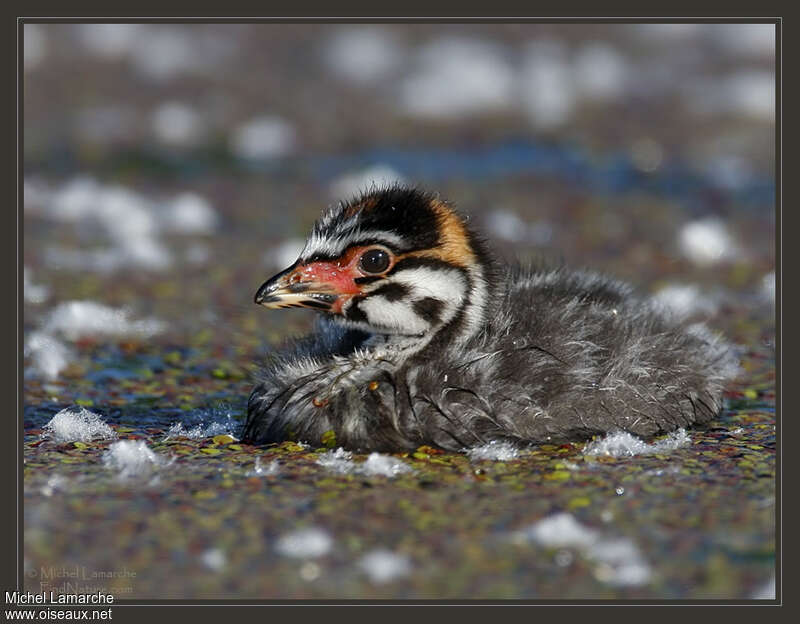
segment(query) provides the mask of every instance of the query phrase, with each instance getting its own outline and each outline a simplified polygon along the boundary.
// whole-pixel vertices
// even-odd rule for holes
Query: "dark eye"
[[[379,274],[385,271],[389,267],[390,261],[389,253],[381,249],[372,249],[367,251],[361,256],[359,264],[362,271],[371,274]]]

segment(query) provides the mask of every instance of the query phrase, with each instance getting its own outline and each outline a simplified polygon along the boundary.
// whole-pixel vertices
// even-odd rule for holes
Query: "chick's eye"
[[[359,264],[362,271],[371,274],[378,274],[384,272],[388,267],[390,263],[390,258],[388,253],[381,249],[372,249],[367,251],[361,256]]]

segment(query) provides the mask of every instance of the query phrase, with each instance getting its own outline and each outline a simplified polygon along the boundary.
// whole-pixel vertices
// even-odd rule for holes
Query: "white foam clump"
[[[581,551],[585,557],[595,563],[594,574],[599,581],[617,586],[640,586],[646,584],[652,576],[652,571],[635,544],[627,538],[611,538],[603,537],[600,532],[582,525],[569,513],[559,513],[548,517],[513,535],[517,539],[532,541],[546,548],[554,549],[563,548],[575,548]]]
[[[152,318],[133,320],[129,311],[125,309],[111,307],[92,301],[72,301],[59,304],[44,320],[43,331],[50,334],[59,334],[69,340],[75,340],[89,336],[130,336],[149,338],[162,332],[167,325],[162,321]]]
[[[251,119],[235,128],[230,138],[230,148],[237,157],[244,159],[258,160],[281,157],[290,154],[295,148],[296,140],[294,127],[287,121],[279,117],[271,115],[265,115]]]
[[[379,548],[371,551],[366,554],[359,560],[358,564],[360,568],[368,577],[371,582],[375,584],[384,584],[409,575],[412,570],[411,562],[408,557],[383,548]]]
[[[33,331],[25,338],[24,355],[31,359],[32,370],[47,379],[52,380],[57,379],[61,371],[67,367],[73,356],[69,348],[49,333],[42,331]]]
[[[405,474],[413,471],[413,469],[401,460],[391,456],[373,452],[368,457],[366,461],[357,467],[357,471],[361,474],[369,476],[380,476],[393,477],[401,474]]]
[[[405,112],[413,116],[439,119],[461,117],[507,109],[513,104],[515,81],[513,69],[505,57],[504,50],[493,43],[460,37],[445,36],[433,40],[419,49],[418,68],[401,83],[398,103]]]
[[[400,59],[401,51],[395,41],[390,37],[385,29],[369,26],[354,26],[338,30],[326,44],[324,51],[324,59],[334,72],[347,79],[357,83],[367,83],[382,78],[392,71]]]
[[[236,425],[229,414],[226,422],[220,422],[214,421],[207,425],[201,423],[187,429],[183,423],[179,422],[173,424],[167,431],[164,438],[166,440],[176,437],[182,437],[192,439],[202,439],[219,435],[230,435],[236,439],[231,433],[235,429]]]
[[[710,265],[731,259],[737,254],[737,248],[724,223],[718,218],[711,217],[687,223],[678,233],[678,245],[683,254],[693,262],[699,265]]]
[[[371,453],[365,462],[359,463],[352,461],[352,453],[340,447],[334,451],[328,451],[321,454],[317,460],[317,464],[339,474],[361,474],[367,476],[381,476],[392,477],[411,472],[414,470],[401,460],[388,455],[377,453]]]
[[[576,87],[573,78],[573,71],[566,56],[566,51],[561,41],[536,41],[529,45],[525,54],[519,80],[519,84],[522,106],[534,126],[544,129],[550,129],[563,125],[572,117],[577,99]]]
[[[352,197],[366,191],[385,188],[406,182],[405,177],[387,165],[377,164],[365,169],[345,174],[332,182],[330,186],[330,196],[341,199]]]
[[[152,114],[151,119],[153,131],[157,139],[166,145],[185,146],[192,145],[198,142],[202,135],[203,127],[200,115],[190,106],[181,102],[173,101],[167,101],[157,107]]]
[[[165,464],[165,460],[152,451],[143,440],[123,440],[112,444],[103,456],[103,462],[106,467],[117,472],[121,479],[149,475],[161,466]]]
[[[49,290],[46,286],[33,283],[32,274],[31,270],[27,267],[24,267],[23,280],[23,295],[26,302],[34,304],[38,304],[44,302],[49,295]]]
[[[488,460],[495,461],[510,461],[516,459],[519,455],[519,450],[512,442],[493,440],[485,444],[468,449],[466,452],[471,461],[477,461]]]
[[[99,415],[82,407],[77,409],[73,408],[66,408],[56,413],[53,417],[43,428],[42,437],[60,443],[81,441],[86,442],[98,439],[110,440],[118,437],[113,429],[105,423]]]
[[[718,310],[718,304],[715,298],[708,293],[703,293],[697,285],[691,284],[670,284],[656,292],[651,298],[651,302],[661,311],[678,318],[686,318],[698,314],[709,316],[716,314]]]
[[[331,536],[325,530],[315,527],[302,529],[285,534],[278,539],[275,545],[275,550],[280,554],[287,557],[306,559],[311,558],[318,558],[324,556],[331,550],[333,543]]]
[[[291,238],[284,241],[275,247],[266,251],[263,257],[263,264],[269,267],[282,269],[292,265],[297,259],[305,246],[305,241],[297,238]]]
[[[676,431],[670,433],[667,437],[652,444],[648,444],[639,438],[627,432],[621,431],[609,433],[604,438],[588,443],[584,449],[583,454],[594,456],[631,457],[638,455],[657,454],[667,453],[691,444],[691,439],[685,429],[681,428]]]
[[[333,451],[328,451],[321,454],[318,458],[316,463],[331,471],[343,474],[349,474],[355,471],[356,465],[352,458],[352,453],[340,447]]]

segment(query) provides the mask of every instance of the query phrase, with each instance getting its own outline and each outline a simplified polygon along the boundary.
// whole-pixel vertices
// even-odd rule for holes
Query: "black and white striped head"
[[[313,308],[332,315],[345,325],[373,334],[423,338],[425,342],[445,328],[452,338],[467,337],[478,331],[483,324],[489,293],[488,274],[488,256],[481,243],[452,208],[434,196],[415,189],[397,186],[367,193],[352,201],[329,208],[315,224],[303,250],[295,263],[263,284],[256,294],[255,302],[268,308],[301,307]]]

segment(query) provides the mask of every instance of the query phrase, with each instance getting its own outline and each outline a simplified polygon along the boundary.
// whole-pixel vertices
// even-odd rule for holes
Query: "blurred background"
[[[104,24],[28,23],[24,27],[24,161],[25,371],[26,426],[39,427],[66,404],[90,406],[113,418],[136,404],[152,426],[168,427],[181,417],[191,426],[218,403],[227,406],[211,418],[241,419],[254,362],[285,336],[307,330],[313,315],[299,310],[272,314],[251,304],[256,289],[268,277],[293,262],[314,219],[325,206],[367,187],[400,181],[437,191],[464,211],[506,258],[553,260],[609,272],[628,281],[678,314],[706,318],[743,347],[774,347],[775,241],[775,24],[266,24]],[[27,555],[36,562],[71,548],[69,535],[30,533]],[[183,596],[190,579],[152,576],[139,590],[148,596],[166,589]],[[27,521],[34,529],[48,526],[44,510]],[[735,591],[754,586],[759,579],[747,576]]]

